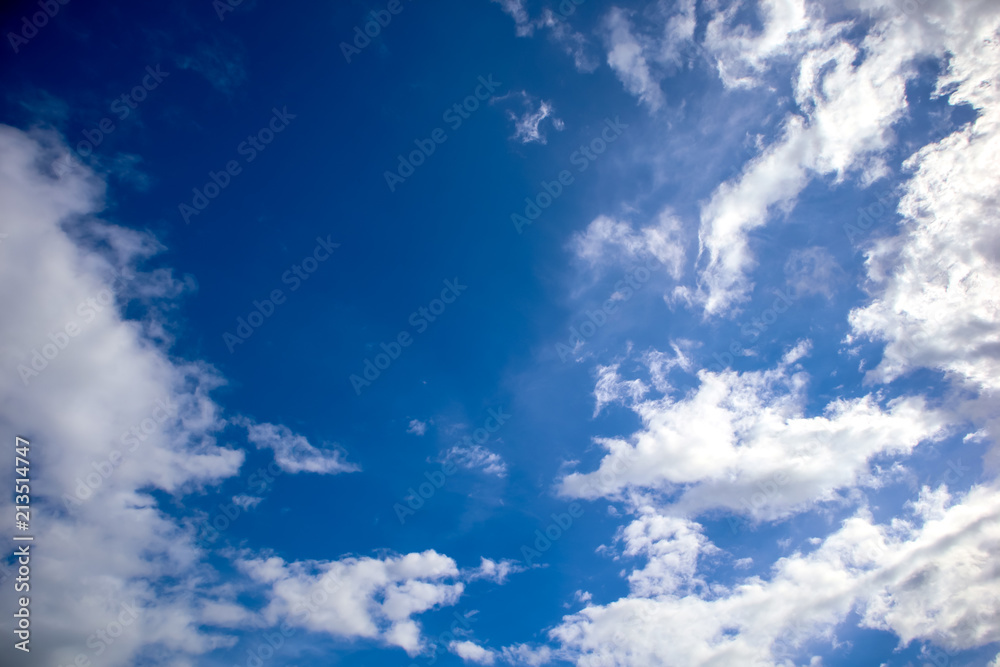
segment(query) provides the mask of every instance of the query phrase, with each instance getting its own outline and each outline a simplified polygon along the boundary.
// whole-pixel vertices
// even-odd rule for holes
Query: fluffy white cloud
[[[189,279],[174,280],[168,271],[142,272],[143,261],[162,248],[151,235],[104,223],[94,217],[103,207],[104,183],[70,158],[58,174],[51,167],[69,154],[57,136],[0,126],[0,198],[4,203],[4,239],[0,249],[0,303],[5,314],[0,323],[0,423],[6,433],[21,433],[31,440],[31,460],[41,475],[32,475],[33,509],[45,519],[33,524],[36,549],[32,564],[32,624],[42,642],[32,643],[32,655],[45,664],[71,664],[81,655],[94,662],[98,639],[87,639],[121,617],[131,621],[123,633],[99,656],[103,665],[133,665],[145,651],[169,652],[178,662],[232,642],[225,632],[210,630],[219,615],[210,611],[231,604],[231,594],[219,585],[189,533],[159,508],[147,489],[158,489],[179,497],[236,474],[243,461],[242,452],[218,445],[215,437],[225,423],[209,393],[223,382],[210,366],[173,357],[157,333],[167,333],[159,314],[170,305],[162,303],[190,286]],[[0,663],[14,664],[12,641],[0,647]],[[13,586],[4,586],[0,595],[6,609],[12,609]],[[126,302],[144,316],[130,321],[121,316]],[[12,496],[0,498],[0,509],[13,517]]]
[[[469,663],[485,665],[493,665],[496,660],[496,653],[470,641],[465,640],[463,641],[454,641],[449,644],[449,649],[456,655],[462,658],[465,662]]]
[[[910,74],[908,52],[899,50],[893,38],[871,34],[865,41],[867,56],[856,65],[862,50],[842,40],[810,52],[800,60],[795,98],[804,115],[793,113],[787,115],[780,138],[749,163],[739,177],[718,187],[702,211],[700,241],[708,259],[700,277],[706,312],[716,315],[744,298],[752,286],[747,274],[755,263],[748,239],[749,232],[767,223],[775,211],[790,211],[800,193],[815,175],[834,175],[840,180],[851,169],[863,169],[893,142],[892,126],[906,109],[905,86]]]
[[[698,584],[705,586],[696,577],[699,555],[717,552],[704,536],[700,525],[690,520],[658,514],[654,508],[648,506],[638,509],[639,517],[623,528],[618,537],[626,544],[622,554],[629,557],[643,556],[648,560],[642,569],[634,570],[629,576],[630,589],[633,594],[643,597],[674,594],[693,587]]]
[[[917,366],[939,369],[971,387],[993,391],[1000,387],[1000,305],[995,297],[1000,290],[1000,175],[995,167],[1000,161],[1000,52],[995,35],[1000,19],[979,16],[980,22],[969,25],[964,47],[955,51],[938,87],[951,90],[949,102],[971,104],[979,114],[975,122],[937,142],[923,147],[905,163],[914,176],[907,182],[898,211],[903,217],[901,234],[868,250],[868,270],[874,298],[869,305],[852,311],[850,320],[855,334],[887,342],[881,363],[867,374],[870,381],[887,382]]]
[[[471,641],[466,640],[450,642],[449,649],[468,663],[490,665],[495,664],[497,660],[519,667],[536,667],[549,663],[555,654],[548,646],[531,647],[525,644],[509,646],[498,651],[484,647]]]
[[[198,656],[236,643],[234,631],[262,623],[236,599],[246,581],[223,581],[183,521],[162,511],[147,488],[171,493],[181,508],[184,496],[239,473],[244,453],[217,445],[216,438],[226,423],[209,393],[223,382],[210,366],[171,357],[160,316],[191,281],[173,279],[168,271],[142,272],[142,262],[161,248],[152,236],[101,222],[93,217],[103,204],[103,182],[71,159],[57,137],[0,126],[0,194],[6,213],[0,265],[0,303],[8,314],[0,323],[4,354],[0,385],[0,423],[7,432],[24,434],[32,443],[31,460],[46,473],[31,480],[35,510],[46,519],[33,525],[32,628],[46,640],[32,643],[32,654],[45,664],[81,664],[84,659],[111,667],[157,661],[173,665],[193,665]],[[256,581],[274,585],[266,614],[277,615],[311,599],[331,577],[343,578],[343,590],[313,614],[290,617],[290,623],[342,636],[374,638],[413,652],[423,644],[414,616],[438,605],[453,604],[464,588],[454,561],[430,551],[396,558],[343,560],[333,564],[301,563],[286,565],[278,559],[242,562]],[[238,419],[256,445],[274,449],[276,462],[289,472],[340,472],[357,469],[335,451],[317,449],[285,427]],[[480,577],[500,581],[513,570],[508,562],[488,562]],[[0,663],[17,662],[11,641],[0,647]],[[0,588],[4,608],[15,609],[12,586]],[[146,316],[135,321],[123,318],[126,303]],[[261,499],[243,495],[233,501],[246,510]],[[11,497],[0,499],[0,510],[12,513]],[[62,166],[58,174],[50,169],[58,160]]]
[[[804,410],[808,377],[796,363],[809,347],[803,344],[789,352],[776,368],[764,371],[715,373],[703,370],[698,373],[699,387],[678,400],[670,396],[639,402],[647,387],[619,380],[616,367],[601,368],[598,403],[629,397],[644,426],[628,439],[598,438],[594,440],[608,452],[594,472],[569,474],[560,481],[561,494],[577,497],[617,496],[627,491],[649,489],[677,494],[669,507],[674,515],[693,517],[711,510],[721,509],[767,521],[812,507],[815,503],[839,499],[839,492],[863,484],[877,485],[879,481],[870,468],[870,460],[877,455],[906,456],[920,442],[943,435],[948,415],[929,408],[920,397],[898,397],[883,405],[873,396],[831,401],[820,416],[806,416]]]
[[[272,626],[286,621],[293,626],[341,637],[374,639],[403,649],[412,656],[420,652],[424,646],[419,624],[412,617],[435,607],[455,605],[464,590],[456,564],[452,559],[431,550],[397,557],[375,558],[350,558],[329,562],[310,561],[287,563],[279,557],[242,559],[237,564],[253,580],[265,586],[269,602],[261,614],[261,621]]]
[[[734,2],[717,13],[710,21],[706,29],[705,46],[713,58],[721,79],[729,87],[751,86],[758,83],[756,76],[771,65],[771,60],[777,57],[790,55],[803,46],[803,42],[809,43],[816,39],[815,33],[810,34],[805,0],[762,0],[758,6],[758,14],[763,27],[759,34],[754,34],[751,28],[744,24],[733,24],[733,19],[737,12],[744,7],[743,3]]]
[[[841,36],[850,23],[826,26],[818,14],[806,21],[802,3],[779,0],[765,4],[765,30],[748,45],[726,39],[720,43],[737,45],[741,60],[756,71],[778,55],[799,54],[794,83],[798,111],[786,115],[781,136],[748,164],[739,177],[719,187],[701,213],[701,245],[708,258],[699,280],[707,313],[718,314],[741,300],[753,286],[747,275],[754,264],[747,233],[765,224],[776,211],[790,211],[804,187],[815,175],[832,175],[841,181],[849,171],[860,171],[863,185],[885,173],[880,155],[895,142],[892,127],[907,110],[906,85],[916,74],[915,62],[922,57],[944,57],[949,53],[957,62],[939,84],[956,85],[968,92],[996,76],[984,63],[995,61],[996,47],[989,41],[1000,25],[1000,11],[979,2],[957,5],[929,1],[919,14],[903,18],[881,8],[875,18],[877,23],[857,47]],[[959,94],[952,103],[969,100],[969,94]]]
[[[860,608],[865,626],[897,632],[904,645],[915,640],[932,641],[953,651],[981,646],[1000,640],[1000,582],[993,573],[992,554],[1000,538],[1000,491],[993,487],[977,487],[953,504],[946,490],[925,490],[913,507],[913,516],[879,526],[863,511],[851,518],[808,553],[798,552],[777,562],[769,579],[750,576],[727,590],[718,588],[698,594],[674,594],[653,588],[647,596],[638,592],[605,605],[592,605],[567,618],[550,633],[576,665],[679,665],[739,664],[769,666],[800,664],[821,659],[804,652],[805,641],[823,639],[833,643],[833,632],[854,609]],[[691,545],[681,553],[694,551]]]
[[[428,424],[417,419],[413,419],[408,423],[407,433],[413,434],[419,436],[423,436],[426,432]]]
[[[725,3],[708,23],[700,52],[714,64],[728,87],[764,86],[763,75],[779,64],[792,68],[795,110],[785,114],[778,137],[746,164],[739,176],[718,186],[701,211],[699,296],[708,314],[721,314],[742,301],[754,286],[749,276],[756,263],[748,235],[779,214],[791,212],[804,188],[815,178],[832,176],[838,182],[855,172],[864,186],[887,174],[883,154],[896,142],[892,127],[907,113],[906,86],[917,74],[917,63],[923,58],[948,58],[950,67],[939,83],[939,90],[958,88],[949,98],[953,104],[968,102],[980,110],[996,105],[991,96],[995,94],[996,31],[1000,25],[1000,12],[994,2],[978,0],[956,4],[942,0],[923,0],[916,9],[871,1],[849,3],[859,19],[862,11],[874,24],[858,44],[850,33],[858,22],[829,23],[822,13],[830,7],[801,0],[764,0],[757,9],[762,28],[756,31],[744,22],[744,2]],[[630,12],[614,6],[603,19],[609,63],[627,90],[653,111],[665,104],[660,80],[671,72],[662,64],[679,61],[678,51],[694,38],[693,9],[685,2],[675,10],[653,2],[643,16],[665,26],[662,35],[636,31]],[[971,183],[972,196],[991,191],[991,170],[979,166],[990,161],[992,120],[980,117],[976,133],[968,129],[961,135],[973,142],[981,160],[959,163],[957,179],[926,181],[946,190],[954,183]],[[939,147],[959,149],[964,139],[957,136]],[[985,212],[997,210],[988,199],[978,199]],[[968,210],[966,220],[975,219],[976,213]],[[943,158],[936,169],[948,169]]]

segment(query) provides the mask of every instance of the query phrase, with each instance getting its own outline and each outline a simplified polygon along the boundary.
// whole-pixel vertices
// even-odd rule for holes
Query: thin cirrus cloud
[[[333,474],[359,471],[360,467],[345,460],[346,455],[338,449],[321,449],[314,446],[304,437],[293,432],[287,426],[264,423],[256,423],[244,417],[235,419],[234,423],[247,428],[248,440],[260,449],[271,449],[274,453],[275,461],[283,471],[290,473],[308,472],[322,474]]]
[[[530,37],[539,29],[544,28],[548,30],[550,39],[573,59],[576,70],[587,73],[596,69],[597,63],[592,53],[592,49],[586,36],[572,28],[569,20],[576,10],[576,2],[564,2],[555,9],[546,6],[537,18],[532,19],[523,0],[491,0],[514,20],[517,37]]]

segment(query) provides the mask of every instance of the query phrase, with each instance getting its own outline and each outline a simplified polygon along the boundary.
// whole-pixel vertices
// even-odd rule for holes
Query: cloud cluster
[[[790,352],[776,368],[763,371],[698,372],[698,387],[678,400],[668,394],[658,399],[640,400],[649,388],[638,380],[621,381],[615,368],[605,368],[597,384],[599,406],[616,399],[627,399],[644,425],[628,439],[599,438],[594,441],[608,452],[596,471],[571,473],[560,480],[560,493],[578,498],[621,497],[628,492],[654,491],[667,497],[670,513],[685,517],[696,517],[710,511],[723,511],[762,520],[773,520],[840,498],[840,493],[862,484],[878,485],[870,467],[873,459],[880,456],[903,457],[921,442],[942,436],[950,420],[944,412],[930,408],[920,396],[901,397],[882,403],[874,395],[831,401],[818,416],[807,416],[805,409],[809,375],[796,363],[808,347],[802,344]]]
[[[458,580],[459,570],[452,559],[430,550],[424,552],[384,558],[350,558],[329,562],[303,562],[287,563],[279,557],[242,559],[238,566],[254,581],[265,585],[268,602],[260,614],[264,623],[274,627],[287,621],[291,626],[340,637],[371,639],[402,648],[411,656],[420,652],[424,646],[419,624],[412,617],[435,607],[455,605],[464,590],[464,583]]]
[[[173,356],[164,315],[193,283],[164,269],[143,271],[144,262],[163,248],[151,234],[107,223],[95,217],[104,205],[104,182],[72,158],[58,136],[0,126],[0,197],[6,206],[0,260],[0,339],[4,344],[0,370],[0,423],[6,432],[23,434],[32,444],[32,483],[33,511],[45,519],[34,523],[31,601],[33,629],[44,640],[32,644],[32,655],[45,664],[123,665],[168,663],[179,667],[198,664],[204,654],[234,646],[241,632],[297,610],[332,576],[343,582],[340,592],[313,614],[287,617],[294,627],[381,642],[415,652],[425,645],[413,616],[436,606],[454,604],[465,587],[453,560],[431,551],[394,557],[345,559],[329,563],[291,563],[245,555],[240,562],[250,578],[229,579],[209,564],[209,556],[185,521],[185,499],[240,473],[244,451],[216,442],[228,422],[210,393],[224,382],[210,365]],[[274,451],[275,462],[284,472],[333,474],[358,470],[336,449],[320,449],[286,427],[238,417],[229,421],[246,429],[249,442]],[[485,561],[474,577],[500,582],[516,570],[508,561]],[[237,596],[251,585],[270,600],[265,612],[255,613]],[[0,663],[16,664],[12,641],[0,646]],[[175,511],[164,510],[150,491],[171,494]],[[0,597],[7,609],[15,608],[13,586],[3,586]],[[244,494],[233,501],[246,510],[261,500]],[[13,516],[12,497],[0,498],[0,509]],[[125,318],[126,307],[140,317]]]
[[[976,487],[963,498],[951,498],[945,489],[924,489],[910,516],[879,525],[864,510],[850,518],[809,552],[797,552],[776,562],[769,577],[750,576],[730,587],[697,593],[673,592],[669,586],[689,575],[691,558],[706,549],[675,523],[666,522],[660,534],[671,537],[666,557],[652,556],[659,567],[655,582],[667,581],[668,586],[648,586],[649,575],[637,579],[629,596],[605,605],[591,605],[566,619],[549,634],[562,646],[567,658],[579,665],[678,665],[740,664],[766,666],[818,663],[822,657],[810,654],[806,646],[817,637],[832,645],[834,632],[853,610],[859,610],[863,626],[889,630],[899,635],[903,644],[926,639],[952,650],[976,647],[1000,640],[1000,583],[994,575],[991,555],[1000,539],[1000,491],[994,487]]]

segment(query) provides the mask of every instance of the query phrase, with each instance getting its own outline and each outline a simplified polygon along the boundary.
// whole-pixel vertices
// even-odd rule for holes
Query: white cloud
[[[876,485],[880,482],[870,469],[870,460],[877,455],[907,456],[920,442],[942,436],[949,417],[927,406],[921,397],[898,397],[882,406],[874,396],[831,401],[817,417],[804,414],[808,376],[794,365],[808,347],[800,344],[773,370],[740,373],[699,371],[699,386],[678,401],[669,396],[638,402],[649,388],[620,380],[616,367],[600,367],[599,405],[629,397],[644,426],[628,439],[594,438],[608,452],[594,472],[569,474],[560,481],[561,494],[582,498],[613,497],[628,491],[647,489],[675,493],[669,513],[691,518],[711,510],[721,509],[768,521],[813,507],[814,503],[837,500],[840,492],[861,484]]]
[[[993,86],[978,84],[994,79],[992,65],[996,60],[995,33],[1000,22],[995,4],[979,0],[959,5],[938,0],[926,0],[916,12],[872,2],[861,2],[859,8],[873,14],[874,25],[858,46],[848,41],[853,23],[825,24],[820,3],[808,5],[802,0],[764,0],[759,11],[762,30],[755,31],[745,24],[734,24],[744,4],[732,2],[708,22],[702,51],[714,61],[723,81],[730,87],[759,86],[763,74],[779,63],[793,65],[796,111],[785,114],[778,137],[745,166],[740,176],[719,186],[701,211],[700,256],[704,256],[697,295],[709,316],[723,313],[744,300],[754,284],[748,275],[756,263],[748,235],[778,214],[792,211],[802,191],[814,177],[832,176],[838,181],[855,172],[864,186],[885,175],[884,152],[896,142],[891,128],[907,113],[906,85],[917,73],[916,63],[923,57],[952,58],[949,73],[942,77],[941,86],[958,85],[964,91],[950,97],[953,103],[968,101],[978,108],[987,108]],[[613,7],[604,18],[609,62],[627,90],[654,111],[664,104],[660,80],[665,70],[653,64],[676,60],[676,48],[694,35],[686,6],[671,17],[661,4],[654,13],[669,26],[661,38],[635,32],[627,11]],[[977,181],[989,180],[990,170],[976,169]],[[989,139],[979,140],[988,163]],[[993,121],[983,120],[978,129],[990,128]],[[977,184],[971,187],[981,192],[989,191]]]
[[[502,653],[503,658],[512,665],[519,666],[537,667],[549,663],[553,657],[553,652],[549,647],[545,646],[532,647],[525,644],[521,644],[503,648]]]
[[[864,626],[897,632],[904,646],[914,640],[928,640],[953,650],[982,646],[1000,640],[1000,582],[993,574],[992,553],[1000,537],[1000,491],[991,487],[978,487],[954,505],[945,490],[924,490],[913,517],[878,526],[865,511],[847,520],[809,553],[798,552],[777,562],[769,579],[751,576],[728,588],[697,593],[645,595],[635,592],[610,604],[588,607],[568,617],[550,633],[575,664],[653,664],[663,665],[726,664],[783,665],[819,659],[802,649],[807,640],[834,641],[833,633],[853,609],[860,607]]]
[[[1000,50],[989,35],[1000,27],[1000,7],[989,20],[980,16],[964,39],[966,46],[956,51],[938,85],[954,90],[949,96],[951,104],[970,103],[980,113],[975,122],[939,141],[921,148],[905,165],[914,174],[906,184],[899,210],[903,217],[901,234],[869,250],[867,263],[874,298],[870,304],[851,313],[850,321],[855,334],[887,342],[880,365],[868,372],[868,380],[887,382],[919,366],[942,370],[971,387],[992,391],[1000,387],[1000,311],[996,299],[1000,286],[1000,179],[995,166],[1000,160],[1000,97],[996,83],[1000,78]]]
[[[219,586],[188,531],[159,508],[147,488],[181,497],[235,475],[243,462],[242,452],[217,445],[216,438],[224,423],[210,394],[223,380],[206,364],[177,358],[150,334],[162,329],[156,315],[170,305],[161,302],[186,289],[167,272],[143,272],[143,262],[162,247],[151,235],[104,223],[94,217],[104,207],[104,183],[81,164],[69,161],[58,176],[51,167],[69,152],[56,136],[0,126],[0,198],[4,203],[4,242],[0,248],[0,304],[5,314],[0,323],[0,423],[6,433],[21,433],[30,438],[32,463],[45,473],[32,479],[33,509],[46,518],[32,525],[39,549],[32,559],[32,629],[46,640],[32,643],[32,655],[44,664],[71,664],[80,656],[96,659],[87,637],[133,608],[135,620],[99,658],[105,666],[133,665],[141,652],[156,649],[183,661],[232,642],[230,636],[213,628],[208,609],[233,603],[232,593]],[[0,646],[0,663],[13,664],[19,661],[10,641]],[[126,302],[149,316],[127,321],[122,315]],[[13,609],[13,586],[3,586],[0,596],[5,609]],[[12,496],[3,497],[0,509],[13,516]],[[17,366],[36,370],[24,383]]]
[[[594,417],[598,416],[605,405],[612,403],[627,405],[641,400],[650,389],[640,380],[636,379],[626,381],[622,379],[618,372],[620,365],[614,364],[607,366],[599,366],[597,370],[597,380],[594,391],[595,403]]]
[[[531,20],[524,6],[524,0],[492,0],[492,2],[499,4],[504,12],[511,16],[515,22],[517,34],[520,37],[530,36],[534,32],[535,26]]]
[[[241,494],[233,497],[233,502],[245,511],[256,507],[264,498]]]
[[[513,112],[508,112],[509,118],[515,122],[515,133],[513,138],[524,144],[535,142],[545,144],[547,140],[540,128],[542,121],[551,117],[552,126],[557,130],[562,130],[564,126],[563,121],[554,116],[554,110],[551,103],[541,100],[536,111],[527,111],[519,116]]]
[[[541,15],[536,19],[531,19],[523,0],[492,0],[514,19],[517,37],[528,37],[533,35],[536,29],[548,28],[550,39],[564,50],[566,54],[573,58],[576,69],[582,72],[592,72],[598,65],[589,54],[588,41],[584,35],[572,29],[565,18],[575,13],[576,5],[571,3],[563,3],[558,14],[547,8],[543,9]],[[565,7],[571,8],[567,14],[562,14]]]
[[[637,231],[630,222],[616,220],[602,215],[594,219],[583,232],[576,233],[570,244],[575,254],[593,267],[601,267],[613,264],[626,265],[651,256],[664,265],[669,275],[676,280],[681,279],[686,255],[681,222],[667,207],[659,213],[653,223]]]
[[[419,436],[423,436],[426,432],[428,424],[417,419],[412,419],[409,423],[407,430],[407,433],[413,434]]]
[[[466,446],[456,445],[447,450],[443,458],[443,462],[451,463],[460,467],[471,470],[480,469],[487,474],[495,475],[502,478],[507,475],[507,467],[502,457],[498,454],[478,444]]]
[[[592,72],[597,68],[598,62],[590,53],[589,43],[586,37],[579,32],[572,29],[563,15],[554,13],[551,9],[545,8],[539,20],[539,25],[546,27],[550,30],[550,37],[557,45],[561,46],[566,54],[573,58],[576,69],[582,72]],[[564,2],[560,7],[568,6]]]
[[[679,368],[689,373],[694,373],[693,361],[684,350],[695,347],[696,343],[687,340],[671,341],[672,354],[653,349],[646,352],[642,359],[649,370],[651,382],[657,391],[663,394],[671,392],[673,388],[668,378],[673,369]]]
[[[633,571],[629,576],[630,589],[633,594],[646,597],[674,594],[704,584],[696,578],[699,555],[713,553],[718,551],[703,535],[701,526],[695,522],[682,518],[659,515],[649,506],[639,509],[639,517],[621,530],[619,537],[625,543],[624,556],[646,556],[647,562],[643,568]]]
[[[468,663],[487,665],[494,665],[496,658],[496,653],[472,642],[467,640],[461,641],[454,641],[449,644],[449,648],[453,653],[461,658]]]
[[[686,65],[685,58],[689,59],[698,49],[693,40],[697,22],[695,0],[680,0],[676,2],[661,0],[649,5],[643,12],[642,21],[633,21],[634,12],[613,6],[604,17],[603,28],[605,45],[608,51],[607,62],[615,72],[627,92],[637,97],[652,113],[658,110],[666,103],[660,81]]]
[[[732,25],[733,16],[743,7],[742,3],[735,2],[712,18],[706,29],[705,46],[714,59],[721,79],[729,87],[751,86],[758,83],[756,76],[766,69],[776,57],[787,56],[817,39],[815,32],[811,31],[805,0],[761,0],[758,11],[763,28],[757,35],[746,24]]]
[[[279,557],[242,559],[238,567],[256,582],[265,586],[269,602],[261,613],[262,622],[274,626],[285,620],[295,627],[346,638],[362,638],[376,640],[404,649],[411,656],[418,654],[425,646],[419,625],[412,617],[436,607],[454,605],[465,589],[453,560],[432,550],[384,558],[347,558],[336,561],[312,561],[287,563]]]
[[[814,16],[802,36],[790,42],[787,35],[803,30],[801,3],[774,1],[761,43],[749,51],[747,62],[757,69],[776,56],[800,53],[794,81],[796,103],[801,111],[787,114],[780,138],[748,163],[739,177],[720,186],[702,211],[701,246],[709,258],[700,279],[707,314],[718,314],[742,300],[753,285],[747,275],[755,264],[747,233],[765,224],[776,211],[790,211],[804,187],[815,176],[834,175],[839,182],[850,171],[861,171],[861,181],[867,184],[883,172],[882,153],[896,141],[891,128],[907,112],[906,85],[916,74],[915,60],[928,56],[940,58],[949,53],[964,66],[953,67],[940,83],[962,85],[969,91],[990,76],[985,64],[996,52],[988,40],[1000,24],[1000,11],[981,2],[959,7],[929,1],[921,12],[902,20],[883,14],[859,46],[850,45],[840,33],[850,25],[825,26]]]
[[[483,579],[496,583],[501,584],[505,583],[509,575],[524,571],[526,567],[519,565],[518,561],[506,559],[498,562],[484,557],[481,557],[481,566],[467,575],[467,580],[472,581]]]
[[[270,449],[274,451],[275,461],[284,471],[290,473],[309,472],[321,474],[336,474],[344,472],[355,472],[361,469],[356,465],[345,461],[345,454],[339,449],[319,449],[309,443],[306,438],[293,432],[287,426],[264,423],[257,423],[245,418],[238,418],[233,421],[248,430],[248,440],[256,445],[258,449]]]
[[[607,63],[615,72],[627,91],[638,98],[640,102],[646,105],[651,112],[657,111],[666,101],[659,83],[654,79],[640,43],[633,33],[630,21],[625,11],[617,7],[613,7],[605,18],[604,23],[606,45],[608,50]]]

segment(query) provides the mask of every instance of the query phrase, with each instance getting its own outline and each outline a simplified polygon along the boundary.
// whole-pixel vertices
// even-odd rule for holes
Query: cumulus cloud
[[[659,515],[651,506],[638,509],[639,517],[621,530],[618,538],[626,544],[622,554],[633,557],[640,556],[646,557],[646,564],[643,568],[634,570],[629,576],[630,589],[634,594],[645,597],[673,594],[700,586],[705,588],[705,583],[696,577],[699,556],[703,554],[712,554],[718,550],[704,537],[700,524],[683,518]]]
[[[598,384],[599,404],[628,398],[644,426],[628,439],[596,438],[595,442],[607,451],[597,470],[588,473],[574,472],[560,480],[560,493],[583,498],[616,497],[629,490],[651,489],[675,494],[670,513],[691,518],[712,510],[724,510],[762,520],[772,520],[839,498],[838,492],[863,484],[876,485],[880,482],[870,469],[870,461],[877,455],[906,456],[921,442],[942,437],[950,420],[946,413],[930,408],[920,396],[898,397],[882,404],[874,395],[828,402],[820,415],[810,416],[804,411],[809,377],[796,363],[808,347],[803,345],[791,350],[775,369],[742,373],[698,371],[699,387],[678,400],[669,396],[640,402],[647,386],[619,379],[616,367],[602,367]]]
[[[493,665],[496,660],[496,653],[473,642],[466,640],[462,641],[454,641],[449,644],[449,648],[453,653],[461,658],[467,663],[486,665]]]
[[[892,36],[870,36],[866,41],[868,56],[856,65],[861,50],[842,39],[812,51],[800,60],[795,99],[806,114],[790,113],[785,118],[780,137],[746,165],[739,177],[718,187],[702,210],[700,238],[702,253],[708,256],[699,278],[707,314],[717,314],[741,301],[753,286],[748,274],[755,264],[748,233],[768,222],[774,213],[791,211],[800,193],[815,175],[834,175],[840,180],[850,170],[863,168],[869,159],[888,148],[894,139],[891,128],[906,110],[905,85],[910,76],[908,51],[901,51]]]
[[[671,392],[673,388],[668,376],[676,367],[688,373],[694,373],[693,361],[689,353],[690,349],[697,345],[693,341],[685,340],[671,341],[672,354],[654,349],[648,351],[642,356],[643,363],[647,366],[653,386],[659,393],[666,394]]]
[[[244,453],[216,443],[224,422],[211,393],[223,380],[207,364],[177,358],[150,334],[163,330],[157,316],[165,301],[184,291],[167,271],[144,272],[143,262],[163,247],[149,234],[105,223],[95,217],[104,206],[104,183],[88,169],[70,158],[57,175],[52,166],[70,154],[57,136],[0,126],[0,198],[4,203],[4,241],[0,248],[0,299],[5,315],[0,324],[3,353],[0,377],[0,422],[7,433],[22,433],[32,442],[31,459],[45,474],[31,480],[35,509],[47,519],[33,525],[38,551],[32,561],[32,624],[45,641],[32,646],[32,654],[46,664],[71,664],[80,656],[95,658],[86,638],[120,617],[127,604],[135,621],[101,657],[104,665],[132,665],[147,650],[169,651],[180,660],[232,643],[206,610],[232,603],[231,592],[217,585],[190,533],[159,508],[149,489],[182,497],[237,474]],[[17,663],[11,641],[0,648],[0,663]],[[11,610],[13,587],[3,586],[0,598]],[[127,320],[122,313],[127,303],[145,316]],[[12,497],[0,498],[0,510],[13,513]]]
[[[5,202],[5,237],[0,245],[0,302],[8,315],[0,323],[3,350],[0,380],[0,422],[9,433],[22,433],[31,443],[31,461],[46,473],[31,481],[35,508],[46,520],[32,525],[38,551],[32,555],[32,625],[44,642],[32,645],[32,654],[45,664],[80,664],[97,659],[95,633],[128,624],[100,654],[101,664],[113,667],[168,660],[175,665],[195,664],[204,654],[236,644],[235,631],[257,626],[288,612],[291,624],[341,636],[368,638],[416,652],[424,645],[414,615],[437,606],[453,604],[465,586],[453,561],[432,551],[405,556],[287,564],[279,559],[242,559],[252,583],[270,585],[266,611],[255,615],[238,598],[248,579],[223,580],[185,522],[184,498],[236,475],[245,459],[242,451],[218,445],[217,439],[227,423],[210,393],[224,382],[209,365],[175,357],[162,339],[150,335],[163,329],[155,319],[186,289],[165,270],[143,271],[143,262],[163,247],[149,234],[111,225],[95,218],[104,203],[104,183],[72,158],[57,136],[0,126],[0,197]],[[343,472],[357,469],[334,451],[317,449],[286,427],[236,418],[257,446],[273,449],[277,463],[288,472]],[[324,582],[340,577],[344,587],[313,614],[295,616],[295,603],[310,604]],[[509,563],[489,561],[481,576],[498,582],[513,571]],[[0,646],[0,663],[17,663],[12,641]],[[150,490],[172,495],[174,512],[166,513]],[[261,498],[238,494],[232,502],[245,510],[254,507]],[[4,609],[15,608],[13,586],[0,589]],[[0,510],[13,513],[12,497],[0,499]],[[125,319],[126,305],[144,317]]]
[[[459,570],[452,559],[430,550],[425,552],[379,558],[347,558],[335,561],[307,561],[287,563],[282,558],[246,558],[238,561],[239,568],[264,588],[268,603],[261,613],[262,622],[272,626],[287,622],[294,627],[345,638],[366,638],[401,648],[413,657],[425,647],[419,624],[413,617],[436,607],[454,605],[464,591],[464,584],[458,580]]]
[[[924,489],[910,517],[877,525],[869,514],[862,510],[807,553],[798,552],[777,562],[770,577],[749,576],[728,589],[699,593],[664,594],[657,588],[647,594],[636,592],[605,605],[592,605],[566,618],[550,634],[577,664],[640,664],[683,665],[724,663],[773,666],[822,660],[805,649],[807,641],[824,638],[832,644],[834,630],[856,607],[861,609],[863,626],[895,631],[904,646],[915,640],[927,640],[954,650],[983,646],[1000,639],[1000,582],[993,574],[991,553],[1000,537],[1000,493],[995,487],[975,487],[964,498],[952,499],[945,489]]]
[[[963,48],[956,49],[938,86],[952,90],[948,100],[953,104],[970,103],[979,113],[974,122],[939,141],[923,147],[905,163],[911,174],[898,209],[903,218],[901,234],[869,249],[867,263],[873,296],[872,303],[851,312],[850,321],[856,335],[886,342],[881,363],[867,374],[870,381],[887,382],[916,367],[935,368],[974,388],[991,391],[1000,388],[1000,309],[995,298],[1000,286],[1000,178],[994,166],[1000,159],[1000,93],[996,90],[1000,75],[1000,49],[990,36],[1000,27],[1000,9],[992,21],[969,15],[969,35]]]
[[[799,111],[787,114],[780,138],[750,162],[739,177],[720,186],[702,211],[700,245],[709,258],[700,278],[706,312],[714,315],[740,301],[753,286],[746,273],[755,265],[747,234],[766,223],[776,211],[790,211],[802,190],[815,175],[832,175],[841,181],[849,171],[861,171],[862,183],[868,183],[884,170],[880,155],[895,142],[892,126],[907,112],[906,85],[916,74],[915,60],[925,56],[942,57],[950,53],[954,61],[938,86],[958,86],[951,103],[969,102],[981,109],[988,106],[988,88],[981,83],[995,79],[995,33],[1000,25],[1000,11],[981,1],[955,7],[950,3],[928,2],[918,15],[902,17],[883,7],[876,11],[876,24],[858,47],[848,41],[842,32],[851,24],[825,25],[820,16],[807,17],[803,2],[776,0],[764,4],[765,32],[751,39],[751,47],[727,36],[719,44],[734,45],[744,64],[756,71],[777,56],[799,54],[794,83],[795,97]]]
[[[287,426],[264,423],[257,423],[245,418],[236,418],[234,422],[245,427],[248,433],[248,440],[256,445],[258,449],[273,449],[276,463],[287,473],[309,472],[321,474],[335,474],[345,472],[355,472],[361,469],[356,465],[345,461],[345,454],[337,449],[320,449],[310,444],[306,438],[293,432]]]

